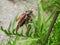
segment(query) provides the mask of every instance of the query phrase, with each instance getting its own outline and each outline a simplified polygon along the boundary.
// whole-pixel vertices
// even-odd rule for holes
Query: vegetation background
[[[18,1],[14,0],[3,0],[5,1],[1,0],[0,0],[1,4],[0,2],[0,10],[1,8],[0,13],[0,32],[1,32],[0,36],[1,40],[0,38],[0,44],[3,45],[60,45],[60,35],[59,37],[60,33],[60,13],[59,15],[60,11],[60,7],[59,4],[60,6],[60,1],[58,0],[16,0]],[[37,17],[32,16],[31,19],[32,17],[33,21],[28,23],[28,25],[29,25],[27,30],[23,30],[26,29],[25,25],[18,30],[20,30],[16,35],[15,30],[15,28],[16,24],[15,26],[17,16],[22,12],[24,12],[26,10],[30,9],[33,8],[33,14]],[[38,18],[35,20],[33,19]]]

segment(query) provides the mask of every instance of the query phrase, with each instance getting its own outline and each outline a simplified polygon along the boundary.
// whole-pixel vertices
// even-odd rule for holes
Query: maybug
[[[25,23],[27,27],[27,25],[29,20],[31,20],[32,10],[27,10],[29,11],[26,11],[19,16],[16,20],[17,22],[18,20],[18,23],[16,29],[16,34],[19,28],[20,27],[24,25]]]

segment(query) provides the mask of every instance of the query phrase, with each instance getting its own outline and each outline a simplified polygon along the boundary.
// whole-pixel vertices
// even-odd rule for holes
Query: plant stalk
[[[42,41],[42,45],[46,45],[46,44],[48,41],[48,39],[52,31],[52,29],[55,23],[60,11],[56,11],[56,12],[52,20],[47,33],[45,38],[43,42]]]

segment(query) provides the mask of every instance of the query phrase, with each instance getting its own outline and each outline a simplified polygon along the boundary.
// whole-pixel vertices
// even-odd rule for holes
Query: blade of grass
[[[12,22],[12,30],[13,30],[16,22],[17,14]]]
[[[35,38],[31,39],[33,38],[29,38],[24,40],[18,41],[18,43],[23,43],[20,45],[28,45],[32,42],[35,41],[35,43],[38,39],[39,38]]]
[[[11,30],[12,21],[11,23],[10,21],[9,27],[7,29],[9,34],[11,34],[10,30]]]
[[[56,7],[55,7],[49,17],[46,21],[47,24],[48,22],[48,20],[49,22],[51,18],[52,18],[56,11]]]
[[[60,11],[56,11],[56,12],[53,18],[49,28],[45,38],[43,42],[42,41],[42,45],[46,45],[47,42],[51,32],[52,32],[52,29],[55,23],[58,16],[60,12]]]
[[[1,25],[1,30],[7,35],[9,35],[8,31],[4,29],[3,28]]]

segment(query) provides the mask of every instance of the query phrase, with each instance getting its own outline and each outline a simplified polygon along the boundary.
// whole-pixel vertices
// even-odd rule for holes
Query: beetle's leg
[[[30,22],[34,21],[31,19],[33,18],[28,19],[30,20]]]
[[[20,24],[19,22],[16,28],[16,34],[20,26]]]
[[[26,26],[27,31],[28,29],[28,16],[24,17],[26,18],[25,24]]]
[[[25,22],[26,28],[28,31],[28,21]]]

